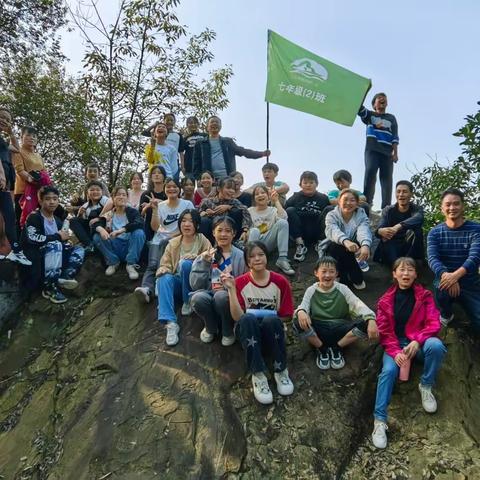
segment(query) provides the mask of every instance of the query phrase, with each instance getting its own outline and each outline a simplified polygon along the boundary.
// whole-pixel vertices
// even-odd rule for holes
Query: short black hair
[[[251,255],[252,251],[256,248],[260,248],[264,253],[268,260],[268,252],[267,248],[263,242],[259,241],[250,241],[245,245],[244,250],[244,260],[246,265],[249,266],[249,262],[248,261]]]
[[[166,189],[167,184],[172,182],[175,183],[175,184],[179,190],[179,194],[178,194],[180,197],[181,186],[180,181],[175,178],[167,176],[164,180],[164,192]]]
[[[262,172],[266,170],[272,170],[276,173],[280,172],[279,171],[279,168],[277,164],[270,162],[268,162],[262,166]]]
[[[412,183],[410,181],[406,180],[400,180],[396,183],[395,188],[396,188],[401,185],[407,186],[412,194],[414,192],[414,188]]]
[[[130,176],[129,180],[129,184],[131,184],[132,181],[136,175],[139,177],[142,183],[144,182],[144,178],[141,172],[133,172]]]
[[[195,187],[196,183],[196,180],[194,176],[190,174],[186,174],[181,180],[181,184],[182,188],[186,185],[187,181],[191,181]]]
[[[335,182],[339,180],[345,180],[350,183],[352,183],[352,176],[350,172],[346,170],[342,169],[337,171],[333,174],[333,181]]]
[[[377,93],[373,96],[371,105],[374,106],[375,102],[378,97],[382,96],[386,98],[387,98],[387,96],[384,92],[381,92]]]
[[[337,271],[338,271],[338,264],[337,260],[333,257],[328,255],[323,255],[325,256],[320,257],[315,264],[314,271],[317,271],[320,267],[325,266],[334,266]]]
[[[220,216],[214,217],[214,218],[212,222],[212,232],[214,231],[216,227],[222,223],[225,223],[229,225],[232,229],[234,233],[234,235],[237,231],[237,225],[234,219],[227,215],[222,215],[224,216]]]
[[[181,233],[181,224],[184,217],[188,214],[191,216],[193,225],[194,225],[195,233],[199,233],[198,232],[201,222],[201,217],[199,212],[195,209],[186,209],[179,215],[178,222],[178,229]]]
[[[98,187],[103,190],[103,185],[100,181],[96,180],[92,180],[88,182],[86,186],[86,190],[94,186]]]
[[[55,186],[51,185],[48,185],[41,187],[38,192],[38,197],[40,200],[44,200],[43,199],[47,194],[52,193],[58,196],[60,195],[59,191]]]
[[[23,126],[21,129],[21,135],[30,134],[37,135],[38,131],[34,127],[30,126]]]
[[[222,177],[218,183],[218,188],[219,190],[225,188],[235,188],[235,181],[230,177],[224,177],[223,179]]]
[[[443,191],[441,195],[441,201],[448,195],[453,195],[458,196],[461,200],[462,203],[464,203],[464,193],[459,189],[454,187],[450,187]]]
[[[98,163],[94,162],[91,162],[87,164],[85,168],[85,171],[86,173],[88,169],[91,169],[96,168],[100,174],[100,168]]]
[[[192,121],[198,123],[199,123],[199,121],[197,117],[195,116],[189,116],[188,118],[187,116],[186,122],[189,123],[187,122]]]
[[[300,179],[300,185],[303,180],[313,180],[318,186],[318,177],[316,173],[312,171],[305,171],[301,174]]]

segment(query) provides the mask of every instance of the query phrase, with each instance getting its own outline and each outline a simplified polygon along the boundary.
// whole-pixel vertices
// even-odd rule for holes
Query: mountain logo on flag
[[[328,78],[328,72],[325,67],[313,60],[306,58],[302,58],[293,61],[290,66],[290,71],[301,75],[309,79],[316,79],[322,81],[326,81]]]

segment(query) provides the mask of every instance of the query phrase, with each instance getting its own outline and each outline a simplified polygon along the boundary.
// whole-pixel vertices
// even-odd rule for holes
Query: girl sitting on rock
[[[234,277],[244,274],[246,270],[243,252],[232,244],[236,231],[236,223],[227,216],[214,218],[213,225],[213,235],[215,239],[215,248],[205,252],[197,257],[193,263],[192,271],[190,275],[190,285],[194,293],[191,298],[191,305],[193,310],[203,321],[205,325],[200,335],[201,342],[208,343],[213,341],[216,334],[221,333],[222,337],[221,342],[223,346],[230,346],[236,341],[233,332],[233,326],[234,322],[230,313],[227,292],[216,276],[221,272],[229,273]],[[217,272],[211,272],[216,268]]]
[[[176,345],[179,340],[178,333],[180,329],[175,311],[175,300],[181,298],[183,303],[181,314],[187,316],[191,314],[190,300],[189,296],[191,291],[189,278],[193,260],[200,254],[211,249],[211,244],[202,234],[198,232],[200,221],[199,213],[194,209],[185,209],[178,218],[178,226],[180,235],[170,240],[161,259],[159,268],[156,273],[157,278],[156,285],[158,300],[158,320],[166,325],[167,334],[165,343],[170,346]]]
[[[437,402],[431,390],[447,349],[437,335],[441,327],[438,310],[435,305],[432,293],[416,282],[417,276],[417,268],[414,258],[402,257],[394,261],[393,270],[394,285],[378,300],[377,321],[380,337],[380,342],[385,351],[383,357],[383,367],[378,379],[374,416],[374,429],[372,435],[373,444],[378,448],[385,448],[387,444],[387,409],[390,402],[392,391],[400,370],[409,368],[410,361],[416,359],[424,362],[423,372],[418,387],[420,392],[423,409],[429,414],[437,411]]]
[[[263,404],[269,404],[273,402],[273,397],[265,373],[267,369],[263,354],[268,352],[273,358],[274,377],[277,385],[277,390],[280,395],[289,395],[293,393],[294,387],[289,377],[286,361],[286,351],[283,321],[291,318],[293,313],[293,303],[290,285],[287,279],[278,273],[272,272],[267,269],[267,249],[263,243],[256,241],[246,243],[244,254],[245,261],[250,271],[234,279],[233,275],[226,273],[222,273],[222,281],[228,292],[230,309],[231,314],[236,323],[235,328],[235,335],[240,340],[246,356],[247,367],[252,376],[253,392],[257,401]]]

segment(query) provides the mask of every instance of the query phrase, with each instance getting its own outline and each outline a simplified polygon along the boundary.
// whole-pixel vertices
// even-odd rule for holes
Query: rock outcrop
[[[313,352],[288,332],[289,367],[296,389],[292,398],[275,397],[274,404],[266,408],[254,402],[249,378],[245,375],[243,355],[240,346],[222,347],[218,341],[206,346],[199,341],[200,321],[194,316],[181,319],[181,342],[174,348],[165,347],[163,329],[156,321],[155,305],[139,306],[132,295],[133,285],[123,272],[107,279],[96,261],[89,258],[80,276],[81,285],[67,304],[58,307],[39,297],[18,309],[8,328],[13,329],[10,341],[4,336],[0,358],[0,478],[10,479],[212,479],[217,478],[266,479],[333,479],[436,478],[443,479],[480,478],[480,406],[479,347],[461,331],[449,329],[445,338],[449,351],[438,385],[439,413],[430,417],[422,411],[416,385],[417,369],[411,382],[399,386],[393,398],[389,448],[383,452],[374,451],[368,439],[372,424],[372,409],[381,351],[378,345],[366,343],[353,346],[346,353],[347,366],[341,371],[320,372],[315,366]],[[386,288],[391,275],[374,265],[366,277],[369,289],[359,295],[371,306]],[[293,286],[296,303],[312,281],[312,258],[298,267]]]

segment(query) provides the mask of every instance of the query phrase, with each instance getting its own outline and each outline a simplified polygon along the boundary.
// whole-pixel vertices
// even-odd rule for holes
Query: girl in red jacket
[[[440,329],[439,313],[433,299],[432,293],[416,282],[417,272],[415,260],[408,257],[401,257],[396,260],[393,266],[394,285],[379,299],[377,311],[377,324],[379,332],[380,342],[384,349],[383,367],[378,380],[374,416],[374,430],[372,434],[372,441],[377,448],[386,448],[387,410],[395,382],[401,367],[405,367],[415,358],[424,362],[424,368],[419,385],[423,409],[430,414],[437,411],[437,402],[431,390],[447,349],[436,335]]]

